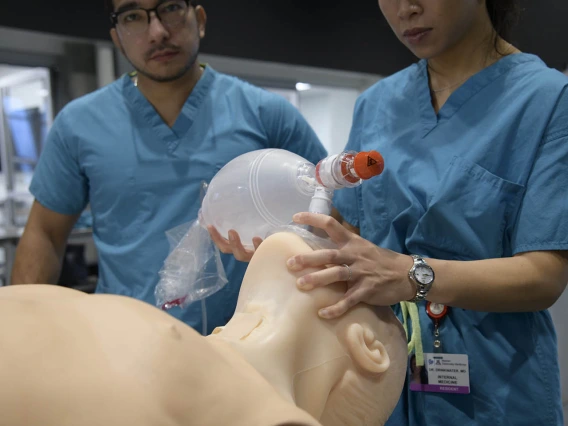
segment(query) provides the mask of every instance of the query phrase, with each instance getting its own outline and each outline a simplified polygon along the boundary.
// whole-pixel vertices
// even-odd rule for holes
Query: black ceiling
[[[382,17],[376,1],[370,0],[291,0],[284,2],[269,0],[236,1],[232,0],[203,0],[209,19],[206,38],[201,49],[206,53],[327,68],[357,71],[386,75],[395,72],[413,62],[415,58],[397,41]],[[104,0],[29,0],[25,1],[1,0],[0,5],[0,25],[95,39],[108,39],[108,21],[104,8]],[[550,66],[566,70],[568,61],[568,33],[565,22],[568,15],[568,0],[525,0],[525,10],[515,36],[516,45],[524,51],[537,54]]]

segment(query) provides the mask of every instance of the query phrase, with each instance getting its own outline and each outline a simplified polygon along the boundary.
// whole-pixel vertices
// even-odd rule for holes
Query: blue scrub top
[[[93,232],[99,258],[99,278],[96,293],[110,293],[130,296],[155,305],[154,289],[159,280],[158,273],[170,249],[165,231],[196,219],[200,203],[200,190],[202,181],[209,182],[218,171],[233,158],[250,151],[267,148],[279,148],[289,150],[315,163],[327,155],[316,135],[296,108],[282,97],[218,72],[208,66],[188,98],[174,126],[170,128],[126,75],[104,88],[70,103],[56,117],[29,189],[40,204],[58,213],[71,215],[79,213],[90,203],[93,219]],[[227,322],[234,312],[239,289],[247,264],[235,260],[233,256],[223,255],[223,261],[229,282],[223,289],[206,300],[207,324],[208,331]],[[196,302],[184,310],[176,308],[168,312],[198,330],[202,330],[201,302]]]
[[[426,63],[422,61],[378,83],[361,96],[357,103],[348,148],[355,151],[377,149],[385,158],[385,173],[355,189],[337,191],[333,201],[346,221],[360,228],[361,236],[382,247],[406,254],[414,253],[433,258],[451,260],[474,260],[507,257],[523,252],[539,250],[568,250],[568,77],[548,68],[537,56],[517,54],[506,57],[475,75],[454,92],[438,113],[432,107]],[[548,311],[525,313],[488,313],[452,308],[441,324],[441,339],[444,352],[469,355],[471,395],[412,392],[407,387],[388,425],[515,425],[562,425],[562,416],[556,334]],[[424,352],[433,352],[433,323],[426,314],[424,304],[419,304]]]

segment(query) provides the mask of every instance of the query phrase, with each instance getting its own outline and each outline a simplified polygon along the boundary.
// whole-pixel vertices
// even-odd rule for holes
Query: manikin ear
[[[205,32],[207,19],[207,15],[203,7],[198,5],[195,9],[196,16],[198,25],[200,38],[203,39],[205,36]]]
[[[363,324],[356,323],[349,325],[347,331],[346,342],[349,354],[357,367],[368,374],[374,375],[383,373],[390,367],[390,359],[386,349],[382,342],[377,339],[373,331],[367,326]]]

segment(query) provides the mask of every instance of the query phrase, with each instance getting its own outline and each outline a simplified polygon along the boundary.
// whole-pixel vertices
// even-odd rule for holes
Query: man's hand
[[[246,249],[243,245],[238,234],[235,230],[229,230],[229,239],[224,238],[214,226],[208,226],[207,228],[213,241],[222,253],[229,254],[233,254],[238,261],[246,262],[250,261],[256,249],[259,247],[263,240],[259,237],[254,237],[253,240],[254,250]]]

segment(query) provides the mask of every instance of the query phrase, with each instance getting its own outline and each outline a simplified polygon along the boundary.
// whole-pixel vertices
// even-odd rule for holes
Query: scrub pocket
[[[442,258],[470,260],[502,257],[507,230],[514,222],[517,210],[524,191],[524,186],[516,184],[493,174],[482,167],[461,157],[455,156],[443,176],[437,189],[428,203],[426,211],[418,221],[415,238],[419,245],[428,248],[428,254]]]

